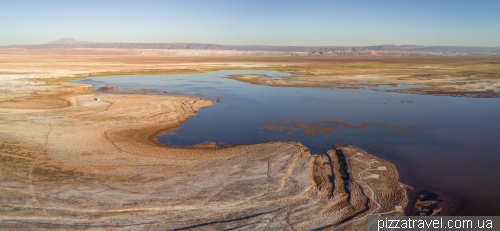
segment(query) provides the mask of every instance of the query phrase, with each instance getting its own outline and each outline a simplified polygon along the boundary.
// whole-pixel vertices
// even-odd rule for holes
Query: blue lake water
[[[475,98],[406,94],[381,91],[395,88],[382,86],[371,90],[358,90],[323,88],[274,87],[250,84],[231,79],[226,76],[240,74],[262,74],[276,78],[291,75],[284,72],[247,70],[229,70],[196,74],[115,76],[86,78],[76,82],[95,84],[95,88],[112,86],[124,91],[143,89],[165,91],[169,94],[190,95],[213,100],[214,106],[201,109],[197,117],[192,117],[167,134],[157,137],[160,143],[176,146],[190,146],[206,142],[215,142],[220,147],[227,145],[256,143],[270,141],[299,141],[315,153],[324,153],[334,144],[353,145],[361,147],[373,154],[389,160],[395,163],[401,175],[402,182],[415,187],[414,191],[427,190],[452,195],[461,205],[460,215],[500,215],[500,182],[497,178],[500,174],[500,122],[500,98]],[[400,85],[396,87],[402,88],[414,86]]]

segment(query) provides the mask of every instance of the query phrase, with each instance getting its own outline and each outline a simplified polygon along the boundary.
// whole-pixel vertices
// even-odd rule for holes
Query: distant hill
[[[400,46],[392,45],[360,46],[279,46],[257,45],[226,45],[195,43],[107,43],[85,41],[81,41],[71,38],[63,38],[58,40],[44,44],[22,45],[0,46],[0,48],[14,48],[37,49],[62,48],[116,48],[139,49],[167,49],[190,50],[229,50],[252,51],[266,51],[289,52],[308,52],[320,55],[334,54],[341,55],[345,52],[348,53],[354,53],[359,52],[364,53],[372,51],[380,52],[389,51],[413,52],[448,53],[500,53],[500,47],[476,47],[454,46],[432,46],[402,45]]]
[[[71,38],[63,38],[52,42],[46,43],[49,44],[53,44],[51,45],[58,44],[91,44],[94,42],[86,41],[81,41]]]

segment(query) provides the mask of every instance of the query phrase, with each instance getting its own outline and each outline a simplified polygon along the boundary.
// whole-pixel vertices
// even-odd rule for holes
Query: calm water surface
[[[95,84],[95,88],[106,86],[116,86],[123,90],[147,89],[165,91],[170,94],[193,95],[213,100],[215,104],[200,111],[197,117],[192,117],[178,127],[174,134],[159,136],[158,141],[166,145],[189,146],[209,141],[222,147],[228,144],[245,144],[279,140],[288,141],[299,141],[316,153],[324,153],[333,144],[356,145],[371,153],[396,163],[402,182],[415,187],[414,191],[427,190],[452,195],[462,204],[462,215],[500,215],[500,167],[496,166],[500,163],[500,99],[418,95],[365,90],[350,90],[330,88],[309,88],[275,87],[254,85],[230,79],[226,76],[238,74],[263,74],[274,77],[291,75],[283,72],[250,70],[246,71],[221,71],[198,74],[113,76],[82,79],[78,82]],[[383,86],[378,90],[395,88]]]

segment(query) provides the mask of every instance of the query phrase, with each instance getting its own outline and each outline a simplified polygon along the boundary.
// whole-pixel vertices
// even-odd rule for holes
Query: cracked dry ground
[[[101,95],[85,95],[68,99],[73,106],[48,110],[12,109],[0,108],[0,229],[55,229],[186,230],[196,229],[211,230],[237,229],[248,230],[292,230],[333,229],[350,230],[366,229],[366,216],[372,214],[400,215],[407,202],[405,191],[398,182],[398,176],[394,165],[354,147],[336,147],[324,155],[311,155],[306,147],[292,143],[279,142],[218,148],[191,149],[167,147],[156,144],[152,137],[159,131],[175,126],[189,117],[202,107],[209,106],[211,102],[183,96]]]

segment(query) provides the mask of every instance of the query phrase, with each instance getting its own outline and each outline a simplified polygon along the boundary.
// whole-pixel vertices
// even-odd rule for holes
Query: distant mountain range
[[[118,43],[81,41],[70,38],[64,38],[62,39],[44,44],[20,45],[0,46],[0,48],[14,48],[37,49],[62,48],[115,48],[138,49],[165,49],[198,50],[229,50],[252,51],[266,51],[289,52],[308,52],[321,54],[349,52],[359,52],[365,53],[371,51],[379,52],[388,51],[426,52],[437,53],[500,53],[500,47],[477,47],[455,46],[432,46],[402,45],[398,46],[394,45],[358,46],[278,46],[256,45],[226,45],[195,43]]]

